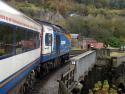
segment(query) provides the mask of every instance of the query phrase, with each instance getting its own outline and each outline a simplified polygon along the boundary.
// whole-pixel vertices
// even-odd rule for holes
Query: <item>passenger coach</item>
[[[37,22],[11,7],[2,1],[0,0],[0,94],[24,94],[28,89],[32,87],[33,83],[37,77],[43,77],[52,70],[56,68],[65,63],[65,61],[69,59],[69,54],[71,43],[70,41],[71,39],[69,32],[60,26],[46,22],[37,20]]]
[[[40,48],[40,38],[41,26],[36,22],[30,18],[19,12],[13,8],[9,6],[2,1],[0,0],[0,94],[16,94],[16,92],[20,92],[15,88],[19,87],[17,88],[21,87],[16,85],[23,81],[27,74],[31,72],[31,71],[39,62],[41,49]],[[23,84],[22,82],[21,84]]]

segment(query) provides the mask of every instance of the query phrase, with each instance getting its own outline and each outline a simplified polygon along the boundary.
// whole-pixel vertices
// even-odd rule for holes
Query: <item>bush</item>
[[[108,44],[112,47],[121,47],[122,43],[122,42],[123,41],[118,38],[114,37],[110,37],[107,41]]]

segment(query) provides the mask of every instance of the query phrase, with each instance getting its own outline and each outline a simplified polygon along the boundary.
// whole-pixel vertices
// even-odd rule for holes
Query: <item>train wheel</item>
[[[47,75],[49,72],[49,64],[47,63],[45,65],[45,69]]]
[[[52,61],[53,69],[56,69],[57,67],[57,61],[55,60]]]
[[[21,87],[19,91],[19,94],[24,94],[23,91],[23,87]]]
[[[54,59],[53,61],[54,69],[58,66],[58,59]]]
[[[58,67],[61,67],[61,57],[58,57],[58,63],[57,61]]]
[[[19,94],[25,94],[26,93],[26,89],[25,84],[23,84],[20,89]]]
[[[63,58],[61,58],[61,65],[65,64],[65,59]]]
[[[35,77],[38,78],[40,77],[41,67],[39,65],[35,70]]]

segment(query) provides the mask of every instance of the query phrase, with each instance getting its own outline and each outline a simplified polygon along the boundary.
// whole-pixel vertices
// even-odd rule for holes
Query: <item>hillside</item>
[[[125,0],[60,0],[62,1],[58,0],[6,0],[8,3],[15,7],[29,16],[33,18],[37,18],[42,20],[46,20],[63,26],[73,33],[78,33],[83,36],[86,37],[91,37],[97,39],[97,40],[105,43],[115,47],[120,47],[118,46],[124,45],[125,41],[125,20]]]

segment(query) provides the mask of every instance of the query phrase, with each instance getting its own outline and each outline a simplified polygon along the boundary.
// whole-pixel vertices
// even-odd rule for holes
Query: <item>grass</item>
[[[115,52],[111,52],[110,55],[112,57],[118,57],[125,56],[125,53]]]
[[[70,49],[73,50],[84,50],[78,47],[74,47]]]

